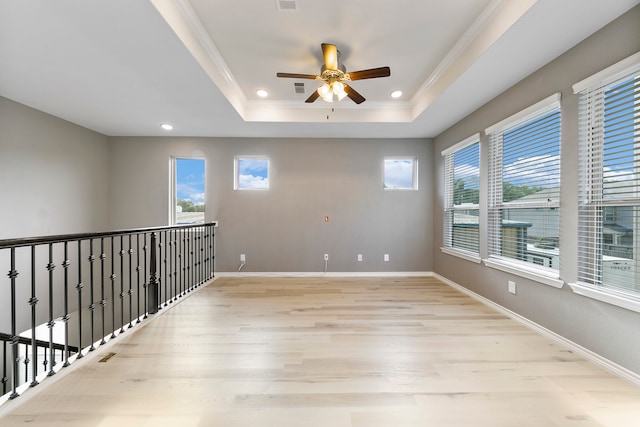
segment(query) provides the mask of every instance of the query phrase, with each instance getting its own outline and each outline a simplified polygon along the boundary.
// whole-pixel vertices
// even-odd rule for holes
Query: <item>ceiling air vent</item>
[[[299,82],[295,82],[294,85],[294,90],[296,94],[304,94],[305,92],[305,90],[304,83]]]
[[[277,7],[279,11],[294,11],[297,9],[296,0],[276,0]]]

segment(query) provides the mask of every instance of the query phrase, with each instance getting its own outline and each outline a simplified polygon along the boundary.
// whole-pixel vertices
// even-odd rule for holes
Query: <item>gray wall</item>
[[[108,189],[109,183],[108,154],[109,146],[107,137],[7,99],[0,96],[0,239],[73,233],[103,231],[108,229]],[[29,248],[18,249],[16,269],[19,273],[16,297],[18,304],[24,304],[25,310],[17,314],[17,331],[23,331],[30,323],[27,301],[30,297],[31,270]],[[9,332],[10,316],[9,280],[6,273],[10,270],[9,250],[0,252],[0,319],[0,331]],[[38,312],[39,319],[48,319],[48,279],[45,267],[48,261],[47,247],[39,247],[36,253]],[[54,258],[58,267],[54,271],[56,283],[62,283],[63,269],[59,267],[64,258],[58,249]],[[61,299],[55,301],[56,316],[63,313]],[[74,248],[70,248],[70,259],[76,260]],[[75,309],[75,301],[71,300],[71,310]]]
[[[108,142],[107,137],[4,98],[0,96],[0,201],[0,239],[7,238],[104,230],[108,224],[107,218],[108,170]]]
[[[434,185],[432,178],[433,153],[431,141],[424,139],[235,139],[213,138],[112,138],[110,142],[110,199],[112,227],[123,228],[168,224],[170,175],[169,166],[171,156],[206,158],[206,220],[218,220],[216,267],[218,271],[237,271],[241,253],[247,254],[244,272],[319,272],[324,270],[323,254],[329,253],[328,271],[350,272],[367,271],[430,271],[432,256],[431,202]],[[233,164],[235,155],[267,155],[270,160],[270,189],[266,191],[233,191]],[[417,156],[419,166],[419,191],[382,191],[383,160],[384,156]],[[390,254],[390,262],[383,262],[384,253]],[[357,254],[363,254],[363,262],[357,262]],[[329,223],[324,222],[325,215],[329,216]]]
[[[565,281],[572,282],[577,279],[577,222],[578,150],[577,99],[572,90],[573,84],[640,50],[640,5],[473,113],[437,137],[434,149],[436,162],[434,179],[437,193],[434,205],[433,267],[435,272],[456,282],[635,372],[640,374],[640,314],[573,294],[568,285],[560,290],[553,288],[442,253],[439,249],[442,243],[443,175],[443,160],[439,152],[476,132],[482,131],[487,127],[558,91],[562,93],[562,148],[561,229],[560,236],[561,258],[560,274]],[[483,136],[481,143],[481,163],[487,165],[487,139]],[[481,194],[481,216],[486,218],[486,184]],[[508,294],[507,280],[514,280],[517,285],[517,295]],[[487,235],[484,223],[481,227],[481,240]],[[487,182],[484,168],[481,174],[482,182]],[[486,258],[486,247],[481,247],[481,255]]]

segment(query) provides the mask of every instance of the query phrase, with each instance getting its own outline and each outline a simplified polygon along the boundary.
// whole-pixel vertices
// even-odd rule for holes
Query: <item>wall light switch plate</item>
[[[516,294],[516,283],[513,281],[508,281],[508,291],[513,294]]]

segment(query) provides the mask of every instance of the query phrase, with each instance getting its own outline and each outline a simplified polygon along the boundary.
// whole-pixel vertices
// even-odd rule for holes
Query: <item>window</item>
[[[476,134],[442,152],[445,167],[444,176],[444,218],[443,247],[469,253],[472,256],[479,256],[479,193],[480,185],[479,162],[480,149],[479,134]]]
[[[239,190],[265,190],[269,188],[269,161],[267,157],[261,156],[236,156],[235,161],[235,168],[234,189]]]
[[[417,157],[389,157],[384,159],[384,190],[418,190],[417,177]]]
[[[629,58],[575,85],[574,89],[579,98],[580,154],[579,229],[578,283],[597,289],[601,292],[630,296],[637,299],[640,295],[639,267],[640,233],[640,53]]]
[[[559,265],[559,211],[560,177],[560,95],[556,94],[485,130],[489,138],[488,253],[491,260],[512,265],[517,269],[525,268],[537,275],[557,278]]]
[[[205,163],[204,159],[183,158],[173,158],[172,164],[173,178],[173,185],[171,209],[171,224],[195,224],[204,223],[205,213]]]

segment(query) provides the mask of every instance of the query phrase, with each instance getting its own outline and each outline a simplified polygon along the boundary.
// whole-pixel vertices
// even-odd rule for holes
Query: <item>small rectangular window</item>
[[[235,168],[234,190],[265,190],[269,188],[269,161],[267,157],[263,156],[235,156]]]
[[[417,177],[417,157],[389,157],[384,159],[384,190],[418,190]]]
[[[197,224],[204,223],[205,213],[205,159],[181,158],[173,158],[173,173],[174,177],[173,181],[171,223],[176,225],[185,224]]]

